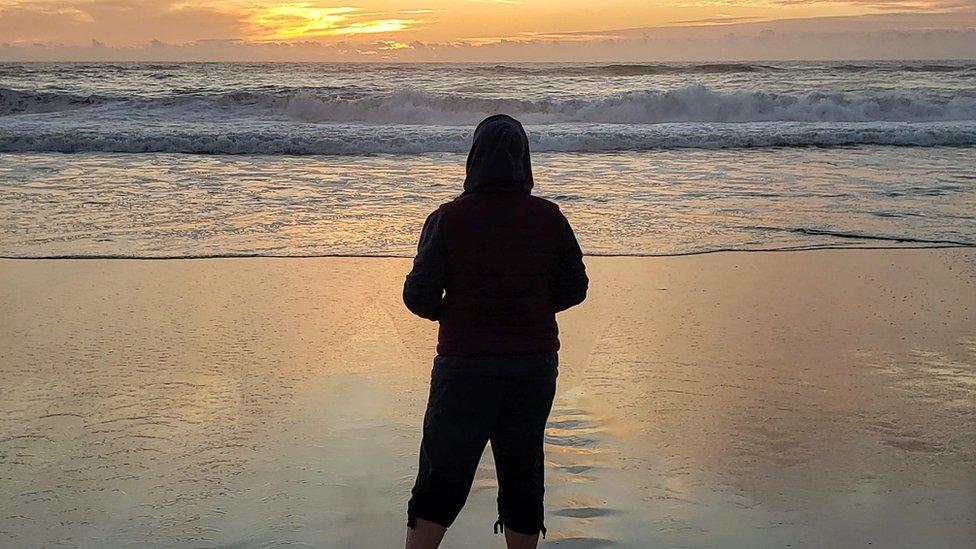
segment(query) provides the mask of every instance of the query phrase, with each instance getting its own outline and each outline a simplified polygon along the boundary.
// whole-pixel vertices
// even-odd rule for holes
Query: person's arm
[[[552,302],[556,312],[563,311],[581,303],[585,300],[589,282],[583,261],[583,254],[569,222],[563,217],[563,225],[560,243],[559,257],[553,279],[551,291]]]
[[[423,227],[418,245],[418,251],[413,263],[412,271],[407,275],[403,289],[403,301],[407,308],[416,315],[434,321],[439,320],[444,290],[445,264],[445,256],[443,240],[441,232],[441,211],[437,210],[428,216]]]

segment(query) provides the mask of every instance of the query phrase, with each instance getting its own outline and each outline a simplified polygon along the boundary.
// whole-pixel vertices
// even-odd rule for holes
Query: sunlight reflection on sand
[[[970,251],[837,251],[588,260],[594,287],[587,305],[560,316],[564,342],[558,392],[547,434],[549,545],[568,547],[722,547],[793,546],[969,547],[976,538],[976,334],[974,330],[976,256]],[[409,316],[398,300],[406,259],[329,259],[164,261],[1,261],[0,332],[0,545],[68,544],[87,547],[308,545],[387,547],[401,543],[405,503],[414,476],[435,326]],[[495,485],[489,451],[481,465],[468,505],[447,537],[447,547],[493,547]]]

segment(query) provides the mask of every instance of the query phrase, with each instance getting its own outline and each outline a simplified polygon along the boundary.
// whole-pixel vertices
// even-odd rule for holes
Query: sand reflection
[[[840,251],[721,255],[665,259],[591,259],[592,300],[561,318],[564,342],[559,388],[547,435],[549,544],[570,547],[696,546],[703,547],[809,546],[969,547],[976,538],[976,485],[971,474],[976,460],[976,336],[973,332],[973,253],[950,251]],[[331,547],[396,545],[402,534],[404,506],[413,478],[434,335],[433,325],[410,317],[399,303],[399,286],[408,261],[378,259],[123,261],[1,262],[0,331],[0,545],[63,545],[87,547],[305,545]],[[481,465],[469,504],[448,536],[449,547],[491,547],[495,492],[489,452]]]

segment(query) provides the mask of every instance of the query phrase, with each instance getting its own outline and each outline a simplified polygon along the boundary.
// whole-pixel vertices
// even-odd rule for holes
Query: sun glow
[[[381,19],[369,19],[370,14],[362,12],[361,8],[351,7],[320,7],[312,3],[302,2],[300,3],[283,3],[257,8],[250,14],[249,21],[254,26],[256,35],[265,40],[287,40],[318,37],[397,32],[415,26],[423,21],[416,19],[385,18]]]
[[[976,2],[970,0],[544,0],[159,0],[0,0],[0,59],[21,60],[336,60],[389,59],[413,61],[612,59],[616,60],[744,58],[748,59],[821,57],[831,47],[829,55],[841,58],[872,56],[972,58],[976,49]],[[880,41],[889,45],[872,49]]]

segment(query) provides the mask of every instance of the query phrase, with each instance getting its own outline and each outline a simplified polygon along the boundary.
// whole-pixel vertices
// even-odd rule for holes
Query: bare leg
[[[407,529],[406,541],[405,545],[406,549],[436,549],[439,545],[446,531],[444,527],[433,522],[418,518],[415,522],[415,527]]]
[[[529,535],[518,533],[506,528],[505,533],[506,542],[508,549],[535,549],[538,543],[539,535],[538,533],[531,535]]]

